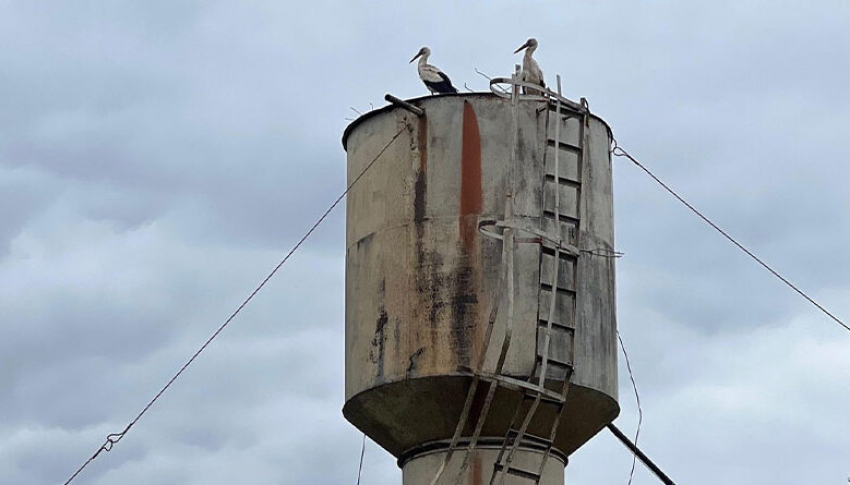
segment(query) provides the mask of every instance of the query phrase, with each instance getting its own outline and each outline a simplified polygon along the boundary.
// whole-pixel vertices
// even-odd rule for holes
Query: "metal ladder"
[[[548,122],[555,121],[554,139],[550,138],[547,127],[547,145],[553,148],[554,156],[553,167],[544,174],[544,189],[543,218],[550,221],[549,225],[554,228],[556,235],[542,240],[541,256],[540,292],[549,294],[549,306],[545,326],[539,325],[545,321],[538,319],[538,348],[533,369],[528,379],[528,384],[536,384],[536,389],[524,389],[522,399],[516,409],[495,462],[490,485],[502,485],[508,475],[513,475],[538,484],[552,450],[574,371],[574,340],[576,316],[576,295],[580,252],[577,239],[580,228],[581,172],[586,160],[588,111],[586,101],[582,99],[581,120],[577,147],[561,142],[560,129],[563,115],[562,111],[560,77],[556,80],[558,90],[553,113],[551,104],[548,105]],[[513,461],[516,453],[522,443],[543,448],[543,455],[537,470],[528,470],[514,466]],[[552,406],[555,418],[551,421],[548,436],[536,436],[528,433],[529,426],[542,405]],[[577,156],[577,177],[573,179],[561,176],[559,155],[562,149],[573,150]],[[571,292],[572,328],[565,321],[555,322],[559,291]],[[573,216],[563,215],[561,209],[561,191],[563,186],[575,191]],[[550,374],[550,366],[560,368],[563,374],[563,384],[556,394],[546,387],[546,381]],[[552,343],[555,332],[566,335],[567,357],[558,358],[552,354]],[[571,269],[568,279],[569,288],[561,288],[559,276],[562,261],[568,262]],[[552,261],[550,282],[545,281],[544,269],[547,256],[550,251]],[[573,230],[569,231],[568,241],[563,241],[561,235],[562,223],[571,224]],[[547,189],[553,193],[553,206],[549,209],[546,198]],[[527,402],[529,408],[522,412]]]
[[[517,112],[521,85],[518,67],[511,79],[513,145],[509,189],[506,199],[504,221],[483,221],[478,225],[482,233],[503,241],[502,272],[485,333],[483,345],[474,369],[463,369],[472,373],[473,377],[459,421],[442,464],[430,484],[436,485],[458,447],[458,443],[469,418],[471,407],[479,385],[483,380],[488,386],[488,391],[471,437],[467,445],[464,460],[456,477],[457,484],[468,464],[470,456],[477,443],[498,386],[520,391],[523,396],[515,412],[496,461],[490,483],[502,484],[508,474],[531,480],[538,484],[551,451],[573,373],[574,329],[554,321],[557,302],[560,263],[564,257],[572,260],[572,290],[574,298],[577,280],[578,260],[581,253],[576,244],[561,239],[560,184],[564,181],[576,188],[575,213],[577,217],[581,198],[580,181],[560,177],[559,156],[562,146],[560,135],[562,106],[569,105],[574,111],[578,105],[561,97],[560,76],[557,81],[558,94],[545,90],[545,97],[535,96],[536,99],[545,99],[547,104],[547,145],[554,146],[554,168],[544,174],[544,197],[547,184],[554,184],[554,206],[547,212],[545,200],[543,217],[552,219],[555,235],[539,230],[517,227],[513,222],[513,166],[516,161],[516,147],[518,135]],[[548,316],[543,327],[538,317],[538,349],[532,371],[526,381],[501,374],[510,343],[513,326],[513,292],[514,244],[524,242],[541,244],[541,291],[550,291]],[[491,372],[484,372],[483,368],[503,293],[507,302],[506,327],[495,369]],[[544,454],[537,471],[525,470],[512,466],[514,455],[522,443],[544,448]],[[527,430],[540,405],[552,406],[555,415],[549,435],[545,437],[530,435]],[[578,161],[577,179],[581,179],[581,169],[584,164],[587,132],[588,112],[586,102],[582,98],[579,145],[569,147],[577,151]],[[570,332],[568,343],[568,356],[564,359],[558,359],[550,353],[553,334],[556,330]],[[564,369],[564,383],[559,393],[546,388],[546,378],[549,374],[550,366]],[[543,265],[547,251],[553,254],[552,276],[551,285],[543,280]],[[554,97],[555,139],[548,138],[548,123],[552,118]],[[531,401],[519,429],[515,428],[524,404]],[[503,228],[502,234],[485,231],[486,225]],[[514,232],[530,232],[534,238],[517,238]],[[574,217],[575,227],[571,239],[577,239],[579,218]],[[575,299],[573,298],[572,319],[575,323]],[[495,82],[507,80],[502,78],[491,81],[491,88]],[[531,85],[530,89],[540,91],[540,87]]]

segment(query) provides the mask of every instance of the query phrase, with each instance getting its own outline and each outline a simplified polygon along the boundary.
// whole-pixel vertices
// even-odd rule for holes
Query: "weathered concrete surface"
[[[498,445],[484,445],[476,447],[469,459],[467,467],[461,472],[461,466],[464,459],[464,453],[456,453],[452,458],[440,482],[465,485],[480,485],[489,484],[499,449]],[[444,460],[445,452],[437,450],[420,453],[402,462],[403,485],[429,485]],[[564,459],[556,456],[549,456],[540,481],[540,485],[564,485]],[[541,450],[520,449],[516,454],[512,465],[524,470],[537,472],[542,459]],[[532,481],[512,475],[506,475],[504,484],[509,485],[529,485]]]
[[[451,438],[471,380],[460,367],[472,367],[480,350],[501,267],[501,242],[478,233],[478,221],[503,218],[511,164],[511,102],[487,93],[430,97],[411,101],[427,111],[422,119],[400,108],[385,108],[357,120],[346,132],[349,182],[355,178],[401,127],[404,133],[348,194],[346,245],[346,418],[397,457],[426,442]],[[559,232],[564,239],[588,249],[613,249],[611,170],[609,154],[610,133],[602,120],[590,118],[589,158],[583,163],[570,146],[560,147],[559,178],[544,176],[551,171],[554,149],[547,141],[554,127],[544,103],[522,101],[519,116],[519,156],[515,167],[515,213],[520,224]],[[560,260],[556,322],[575,330],[576,372],[555,446],[567,456],[618,415],[613,259],[584,255],[576,260]],[[547,318],[552,288],[540,284],[551,279],[552,255],[543,253],[539,244],[516,245],[515,329],[503,373],[524,378],[532,371],[538,349],[538,325]],[[481,436],[503,436],[520,395],[500,388]],[[500,312],[484,369],[493,369],[505,327],[504,312]],[[561,120],[561,141],[578,145],[579,120]],[[535,417],[529,432],[548,435],[545,424],[552,418],[543,410]],[[552,354],[566,355],[572,329],[553,342]],[[562,219],[557,224],[551,214],[554,189],[560,191]],[[473,424],[487,388],[481,385],[471,417]],[[579,279],[569,277],[577,263]],[[574,305],[580,318],[572,319]],[[547,381],[559,376],[549,372]]]

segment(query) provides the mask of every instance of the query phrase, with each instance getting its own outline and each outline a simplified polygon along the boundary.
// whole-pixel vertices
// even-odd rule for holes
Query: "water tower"
[[[348,194],[346,235],[345,418],[398,459],[404,485],[504,483],[562,485],[567,457],[618,416],[611,143],[611,129],[583,103],[574,103],[551,92],[518,89],[516,78],[493,80],[493,92],[423,97],[393,104],[360,117],[344,133],[349,183],[369,168]]]

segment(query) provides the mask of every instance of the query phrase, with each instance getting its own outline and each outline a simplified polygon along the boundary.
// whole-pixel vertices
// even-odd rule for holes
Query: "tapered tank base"
[[[466,451],[462,448],[455,452],[440,479],[437,485],[487,485],[491,483],[495,463],[500,450],[495,444],[485,446],[477,446],[470,456],[466,468],[461,470]],[[433,478],[443,463],[446,453],[446,449],[422,452],[407,459],[402,465],[403,485],[431,485]],[[550,454],[538,485],[564,485],[565,462],[563,458],[554,454]],[[523,470],[537,472],[543,457],[543,450],[521,448],[516,452],[511,466]],[[508,474],[502,484],[507,485],[525,485],[534,484],[533,480]],[[492,483],[500,483],[498,479]]]

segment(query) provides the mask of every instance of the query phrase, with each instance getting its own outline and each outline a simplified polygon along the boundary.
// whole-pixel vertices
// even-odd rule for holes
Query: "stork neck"
[[[428,64],[427,63],[427,62],[429,55],[428,53],[421,55],[418,61],[418,67],[421,68]]]
[[[533,54],[537,47],[538,46],[531,46],[527,48],[524,55],[527,58],[531,58]]]

